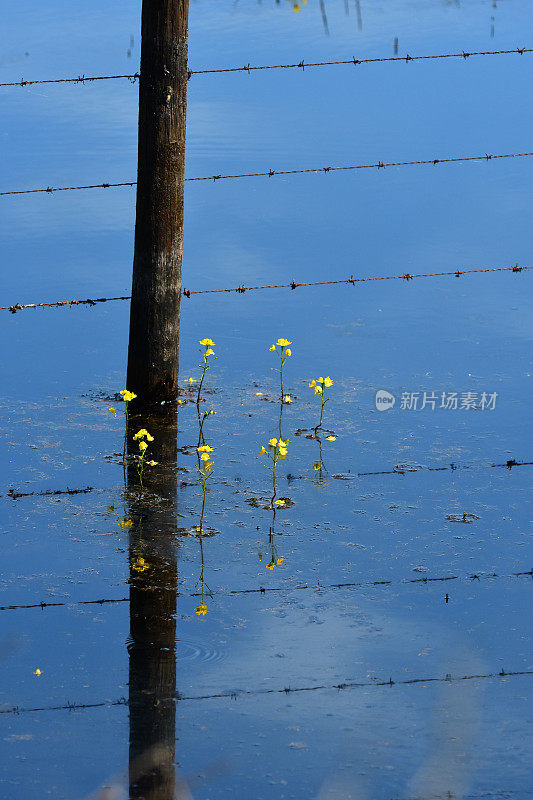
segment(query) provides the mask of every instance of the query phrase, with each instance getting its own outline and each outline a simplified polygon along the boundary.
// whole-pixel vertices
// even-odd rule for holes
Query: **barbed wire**
[[[399,275],[364,277],[358,277],[350,276],[350,278],[327,281],[305,282],[295,282],[255,286],[248,286],[241,285],[236,287],[196,290],[183,289],[183,295],[188,298],[196,294],[230,293],[234,292],[242,294],[249,291],[253,291],[286,288],[293,290],[302,287],[312,287],[332,285],[354,285],[358,283],[389,280],[402,280],[407,282],[420,278],[451,276],[459,277],[469,274],[484,273],[507,272],[519,273],[533,269],[533,266],[522,266],[517,265],[510,267],[477,268],[429,273],[406,273]],[[130,300],[132,296],[109,297],[65,300],[65,301],[42,302],[25,304],[18,303],[8,306],[0,307],[0,310],[8,311],[14,314],[22,310],[42,308],[70,307],[84,305],[94,306],[102,303],[123,300]]]
[[[533,670],[507,671],[501,668],[500,672],[495,672],[454,676],[450,673],[440,676],[435,676],[395,680],[390,677],[386,680],[372,679],[368,681],[348,681],[337,684],[318,684],[298,687],[266,688],[239,690],[200,695],[182,695],[178,692],[166,699],[174,699],[178,701],[195,701],[213,699],[231,699],[235,700],[248,696],[288,694],[310,692],[324,690],[334,690],[341,691],[360,688],[404,686],[420,684],[437,683],[451,683],[474,680],[482,680],[499,679],[528,676],[533,675]],[[67,702],[61,705],[27,708],[16,706],[0,709],[0,714],[15,714],[65,710],[80,710],[107,707],[124,706],[130,707],[136,703],[124,697],[113,700],[107,700],[90,703],[77,703]]]
[[[13,488],[10,488],[5,497],[14,500],[35,496],[43,497],[63,495],[73,496],[74,495],[90,493],[94,491],[94,487],[88,486],[84,488],[80,488],[59,490],[60,489],[52,490],[42,490],[24,493],[15,491]],[[0,497],[4,497],[1,494]]]
[[[516,54],[522,55],[533,52],[532,48],[516,48],[507,50],[475,51],[466,52],[464,51],[439,54],[412,56],[408,54],[404,56],[380,57],[358,59],[354,57],[348,59],[314,62],[307,62],[303,60],[291,63],[253,66],[249,64],[241,67],[215,68],[188,70],[188,80],[194,75],[244,72],[248,73],[265,70],[290,69],[302,69],[338,65],[351,65],[355,66],[373,63],[404,63],[444,59],[467,59],[471,57]],[[141,77],[140,73],[97,76],[86,76],[81,74],[74,77],[51,79],[29,80],[20,79],[20,81],[0,83],[0,87],[27,86],[42,84],[55,84],[66,83],[83,84],[107,80],[127,79],[134,83]]]
[[[440,583],[452,581],[477,581],[497,579],[511,579],[517,577],[533,577],[533,569],[506,574],[477,572],[465,576],[453,575],[430,577],[425,576],[414,578],[405,578],[397,580],[371,580],[359,582],[349,582],[325,584],[321,583],[311,584],[299,584],[292,586],[245,588],[212,593],[213,596],[229,596],[247,594],[265,594],[271,592],[288,592],[306,590],[316,591],[333,589],[389,587],[416,584]],[[37,603],[0,606],[0,611],[5,611],[55,607],[67,607],[83,605],[94,605],[113,604],[129,602],[129,597],[79,601],[41,602]],[[176,592],[177,597],[194,597],[199,596],[197,592],[190,593],[182,592]]]
[[[194,182],[226,180],[253,177],[269,177],[302,174],[316,174],[343,171],[350,171],[370,169],[384,169],[388,167],[396,167],[422,165],[432,165],[468,162],[530,157],[533,152],[521,152],[523,153],[499,154],[487,154],[475,156],[467,156],[418,160],[389,162],[381,162],[362,164],[293,169],[287,170],[275,170],[230,174],[219,174],[208,176],[193,177],[185,178],[185,182]],[[51,194],[62,191],[85,190],[103,188],[132,187],[138,184],[135,180],[130,182],[107,183],[57,187],[50,186],[39,188],[2,191],[0,196],[6,196],[42,193]]]

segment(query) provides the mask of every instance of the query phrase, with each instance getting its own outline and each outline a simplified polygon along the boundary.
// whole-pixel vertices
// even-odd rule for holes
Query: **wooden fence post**
[[[184,174],[186,113],[188,29],[188,0],[142,0],[142,32],[139,90],[139,128],[136,220],[128,358],[127,388],[137,393],[140,406],[176,398],[178,390],[180,307],[182,280]]]

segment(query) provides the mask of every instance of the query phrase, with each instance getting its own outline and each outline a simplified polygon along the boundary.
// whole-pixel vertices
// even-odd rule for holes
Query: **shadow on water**
[[[133,800],[170,800],[176,796],[184,797],[188,794],[178,790],[175,772],[176,624],[177,558],[175,534],[177,519],[177,414],[175,406],[156,416],[142,417],[142,424],[154,438],[150,451],[150,457],[158,463],[144,479],[144,491],[141,487],[135,463],[130,463],[127,470],[127,494],[132,524],[129,543],[130,572],[130,636],[128,645],[129,661],[129,797]],[[128,450],[132,458],[137,448],[133,441]]]

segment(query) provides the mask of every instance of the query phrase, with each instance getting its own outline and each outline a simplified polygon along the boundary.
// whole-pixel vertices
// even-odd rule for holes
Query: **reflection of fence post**
[[[183,213],[188,31],[188,0],[142,0],[142,34],[139,91],[139,130],[136,220],[128,360],[127,387],[138,395],[141,404],[148,404],[154,401],[172,399],[177,396],[182,253],[183,249]]]
[[[147,800],[172,800],[176,795],[175,757],[176,669],[176,621],[177,559],[175,542],[177,483],[176,463],[177,455],[177,417],[175,407],[161,417],[142,417],[140,424],[145,425],[154,437],[150,453],[160,463],[145,478],[147,490],[157,492],[160,502],[151,502],[143,498],[135,499],[140,486],[134,464],[128,468],[128,487],[131,502],[129,513],[133,523],[130,533],[130,637],[128,645],[129,659],[129,725],[130,729],[129,798]]]

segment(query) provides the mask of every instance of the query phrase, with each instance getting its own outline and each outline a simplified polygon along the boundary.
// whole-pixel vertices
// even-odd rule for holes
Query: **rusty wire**
[[[502,50],[461,52],[416,56],[404,56],[382,57],[358,59],[354,57],[350,59],[306,63],[304,60],[297,62],[285,64],[263,65],[253,66],[249,64],[241,67],[219,68],[192,70],[188,70],[188,79],[197,74],[211,74],[245,72],[250,73],[255,71],[281,69],[298,69],[305,70],[306,68],[339,65],[359,65],[373,63],[424,61],[432,60],[461,58],[465,60],[473,56],[483,56],[532,53],[533,49],[527,48],[516,48],[508,50]],[[123,75],[89,76],[82,75],[66,78],[34,80],[22,80],[14,82],[0,83],[0,87],[23,86],[66,83],[82,84],[105,80],[128,79],[133,83],[140,78],[140,73]]]
[[[418,278],[449,276],[460,277],[467,274],[480,273],[489,273],[509,271],[515,273],[531,270],[533,266],[521,266],[517,265],[509,267],[478,268],[430,273],[425,273],[367,277],[359,277],[349,276],[351,278],[326,281],[306,282],[295,282],[247,287],[243,285],[229,288],[194,290],[183,289],[183,295],[189,298],[194,294],[229,293],[234,292],[243,294],[248,291],[252,291],[285,288],[293,290],[300,287],[335,285],[353,285],[357,283],[388,280],[402,280],[408,282]],[[60,307],[68,307],[84,305],[94,306],[101,303],[120,300],[129,300],[132,296],[120,296],[116,297],[90,298],[81,300],[77,299],[62,301],[23,304],[17,303],[13,305],[0,307],[0,310],[6,310],[14,314],[18,311],[29,309]]]
[[[533,152],[524,152],[522,153],[500,154],[495,155],[489,154],[470,156],[391,162],[384,162],[380,161],[375,163],[283,170],[271,170],[260,172],[253,172],[233,174],[219,174],[215,175],[185,178],[185,182],[213,181],[254,177],[270,177],[284,175],[329,173],[330,172],[363,170],[368,169],[383,169],[387,167],[394,167],[466,162],[528,157],[533,155]],[[0,192],[0,196],[29,194],[34,193],[45,193],[52,194],[56,192],[63,191],[122,187],[127,186],[131,187],[136,185],[136,180],[127,182],[110,183],[57,187],[52,187],[4,191]]]

